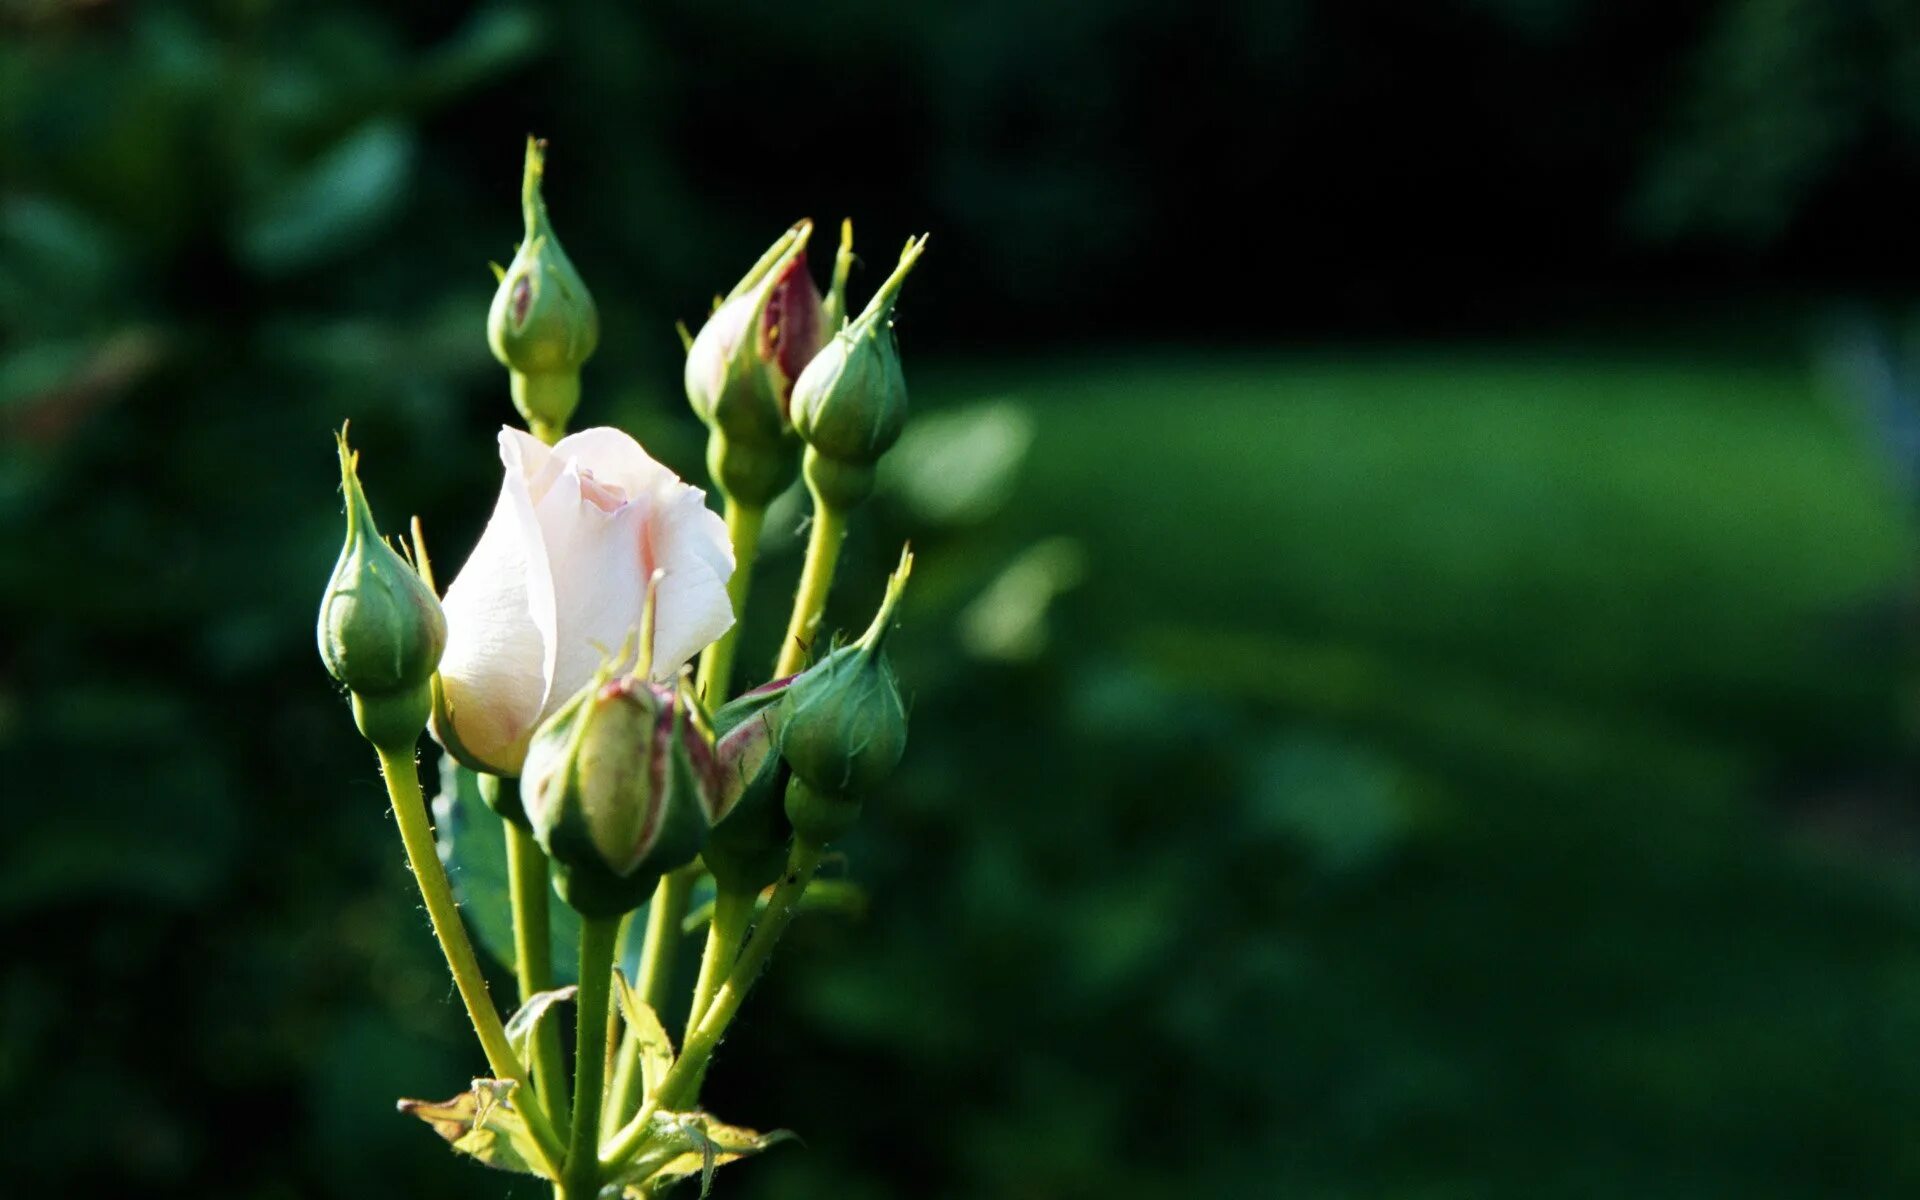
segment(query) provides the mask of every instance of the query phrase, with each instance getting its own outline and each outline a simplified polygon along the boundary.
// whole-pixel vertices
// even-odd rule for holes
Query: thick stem
[[[736,563],[728,585],[728,593],[735,619],[734,623],[721,638],[707,647],[700,659],[697,682],[701,702],[711,711],[723,704],[729,692],[731,671],[741,624],[744,617],[765,509],[737,504],[730,496],[725,503],[725,520]]]
[[[605,1032],[608,1016],[614,955],[618,939],[619,917],[582,917],[576,1031],[575,1081],[571,1132],[562,1184],[570,1200],[590,1200],[598,1194],[600,1175],[597,1143],[605,1083]]]
[[[797,673],[804,665],[823,614],[846,530],[846,513],[821,503],[816,495],[808,547],[787,633],[773,675],[776,680]]]
[[[436,935],[493,1076],[515,1082],[519,1096],[533,1095],[534,1090],[507,1037],[461,919],[437,851],[410,747],[402,752],[376,747],[402,841]],[[561,1158],[560,1141],[541,1103],[516,1103],[549,1166],[557,1171]]]
[[[818,866],[825,846],[796,838],[787,869],[752,934],[695,1030],[690,1031],[678,1058],[654,1094],[607,1145],[602,1161],[611,1167],[625,1162],[642,1147],[653,1113],[662,1109],[673,1111],[688,1102],[715,1049],[768,960],[773,949],[798,910],[800,901]]]
[[[508,820],[504,824],[515,951],[516,975],[522,1004],[553,986],[549,907],[551,891],[549,884],[547,857],[529,831]],[[565,1126],[569,1119],[567,1083],[559,1023],[548,1019],[539,1025],[533,1047],[532,1075],[538,1092],[556,1126]]]

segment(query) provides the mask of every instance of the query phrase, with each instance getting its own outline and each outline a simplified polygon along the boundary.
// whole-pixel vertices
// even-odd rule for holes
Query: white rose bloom
[[[518,775],[534,730],[573,695],[638,629],[649,578],[661,569],[650,677],[663,682],[734,623],[726,586],[735,562],[723,520],[705,506],[704,492],[683,482],[625,433],[608,427],[582,430],[549,447],[528,434],[508,427],[498,438],[506,477],[493,515],[469,559],[446,591],[447,647],[439,665],[444,699],[434,717],[433,735],[468,766],[505,776]]]

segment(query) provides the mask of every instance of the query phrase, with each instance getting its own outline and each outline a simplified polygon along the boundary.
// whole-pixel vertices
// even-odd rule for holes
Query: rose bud
[[[431,680],[447,640],[447,627],[439,602],[414,568],[382,539],[357,476],[357,454],[349,450],[344,427],[337,437],[347,520],[346,539],[321,603],[317,625],[318,650],[329,673],[351,693],[356,722],[364,736],[377,747],[390,751],[410,750],[428,720]]]
[[[488,342],[496,358],[509,370],[513,402],[531,429],[545,441],[563,430],[579,399],[581,368],[596,350],[599,334],[598,313],[590,293],[551,228],[542,194],[545,142],[528,138],[522,192],[524,234],[513,260],[501,275],[488,318]]]
[[[537,840],[559,866],[557,884],[563,898],[584,916],[616,916],[636,908],[651,894],[661,873],[689,862],[702,848],[711,819],[713,760],[707,734],[693,722],[678,690],[632,673],[617,677],[609,664],[535,732],[520,781],[521,803]],[[640,664],[653,658],[661,572],[649,581],[646,605],[640,621]],[[630,639],[615,658],[625,659]]]
[[[724,492],[739,503],[762,508],[790,483],[797,469],[798,447],[792,438],[788,409],[795,381],[820,348],[825,336],[823,300],[808,270],[806,251],[812,223],[803,220],[776,242],[715,310],[689,346],[684,378],[690,405],[710,430],[709,468]]]
[[[726,585],[735,563],[723,521],[706,506],[703,492],[682,482],[621,430],[594,428],[572,434],[550,447],[518,429],[498,435],[505,476],[494,514],[470,557],[444,595],[448,634],[432,733],[455,757],[478,772],[518,776],[533,732],[594,677],[608,647],[621,645],[639,621],[654,570],[666,572],[658,592],[651,679],[665,681],[734,623]]]
[[[791,679],[782,679],[748,692],[723,706],[712,718],[714,737],[714,826],[702,857],[722,891],[756,893],[775,881],[785,867],[791,830],[781,805],[790,772],[776,750],[775,718]]]
[[[843,512],[861,503],[872,490],[875,464],[899,437],[907,416],[907,393],[892,323],[893,309],[903,283],[925,248],[925,236],[908,243],[895,269],[859,316],[847,325],[812,359],[795,384],[791,408],[793,427],[807,446],[804,461],[805,476],[819,503]]]
[[[558,865],[556,884],[562,898],[584,916],[618,916],[636,908],[652,894],[661,874],[693,860],[707,837],[711,752],[674,689],[631,676],[612,678],[597,678],[539,728],[532,742],[520,782],[521,801],[537,840]]]
[[[795,776],[786,793],[785,810],[797,835],[822,844],[844,833],[857,820],[862,800],[891,774],[905,751],[908,718],[884,645],[893,613],[911,572],[912,555],[905,551],[871,626],[857,642],[834,651],[796,678],[787,690],[775,719],[779,751]]]

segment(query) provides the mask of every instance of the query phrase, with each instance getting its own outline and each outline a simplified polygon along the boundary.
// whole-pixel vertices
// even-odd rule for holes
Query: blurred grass
[[[1238,694],[1485,743],[1509,723],[1507,755],[1533,748],[1541,768],[1579,769],[1582,757],[1536,735],[1579,724],[1706,743],[1884,744],[1895,735],[1887,702],[1908,663],[1896,652],[1915,548],[1911,527],[1865,437],[1802,366],[1527,347],[1193,362],[1158,358],[1060,365],[1022,377],[1039,422],[1021,507],[1035,526],[1086,532],[1104,629],[1184,678]]]

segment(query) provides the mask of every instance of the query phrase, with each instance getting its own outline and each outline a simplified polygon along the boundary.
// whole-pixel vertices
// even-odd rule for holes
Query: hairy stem
[[[464,927],[438,854],[411,750],[400,753],[377,747],[380,763],[410,865],[457,988],[493,1075],[518,1084],[516,1098],[535,1094],[526,1071],[509,1042]],[[549,1166],[556,1171],[561,1160],[560,1142],[543,1106],[536,1101],[516,1103]]]
[[[824,612],[846,530],[846,514],[822,503],[816,495],[810,534],[801,578],[797,589],[790,622],[773,675],[777,679],[796,674],[804,665]]]
[[[686,1025],[688,1038],[698,1026],[721,983],[737,958],[753,916],[758,894],[727,889],[716,891],[707,940]]]
[[[600,1118],[605,1089],[605,1031],[608,1019],[613,963],[619,928],[619,917],[582,917],[576,1028],[575,1079],[571,1131],[562,1183],[569,1200],[593,1200],[599,1189],[600,1167],[597,1151]]]
[[[529,831],[508,820],[504,824],[515,952],[516,976],[523,1005],[536,993],[553,988],[551,940],[549,918],[550,894],[547,857]],[[549,1020],[540,1023],[532,1049],[532,1071],[535,1085],[556,1127],[568,1124],[569,1116],[566,1075],[559,1023]]]

